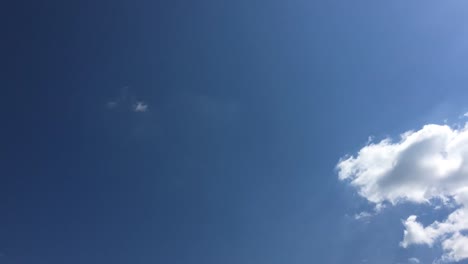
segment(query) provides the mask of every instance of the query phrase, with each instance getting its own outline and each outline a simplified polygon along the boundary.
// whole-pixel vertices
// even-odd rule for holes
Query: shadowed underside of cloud
[[[413,244],[424,244],[431,246],[440,242],[445,254],[440,259],[447,262],[456,261],[468,258],[468,237],[461,233],[468,229],[468,126],[461,128],[455,128],[445,125],[438,125],[430,124],[417,131],[410,131],[403,133],[397,141],[385,139],[377,143],[370,143],[361,149],[356,155],[342,158],[337,165],[339,179],[347,182],[357,190],[360,195],[380,208],[387,203],[395,205],[405,202],[422,203],[431,205],[435,201],[441,201],[446,206],[458,206],[442,223],[437,221],[425,227],[417,220],[417,216],[411,215],[403,223],[405,227],[403,241],[399,244],[405,248]]]

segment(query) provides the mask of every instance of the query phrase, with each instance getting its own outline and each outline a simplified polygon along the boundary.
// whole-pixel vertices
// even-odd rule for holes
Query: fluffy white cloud
[[[457,232],[451,237],[443,241],[442,245],[443,249],[447,252],[445,256],[444,257],[449,261],[457,261],[468,258],[468,237],[464,236]]]
[[[434,230],[429,227],[425,228],[419,223],[416,220],[417,218],[414,214],[407,219],[404,223],[405,228],[403,241],[399,244],[405,248],[409,246],[407,245],[414,244],[426,244],[432,247],[435,237]]]
[[[413,215],[408,217],[404,224],[405,229],[403,241],[399,244],[404,248],[412,244],[424,244],[431,246],[435,243],[441,243],[445,253],[442,259],[450,261],[457,261],[468,257],[468,237],[461,235],[461,231],[468,230],[468,127],[458,128],[453,128],[446,125],[433,125],[427,125],[417,131],[410,131],[403,133],[397,141],[386,139],[376,143],[369,143],[354,156],[350,156],[340,160],[337,166],[339,179],[347,181],[356,189],[360,195],[380,208],[386,203],[395,204],[407,202],[431,204],[435,200],[439,200],[445,205],[455,205],[459,208],[453,212],[442,222],[435,222],[425,227],[417,221],[417,217]]]

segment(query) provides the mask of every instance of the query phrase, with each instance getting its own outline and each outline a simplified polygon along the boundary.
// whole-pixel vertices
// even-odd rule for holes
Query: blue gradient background
[[[398,208],[389,208],[368,222],[353,220],[353,214],[372,208],[344,183],[338,181],[334,167],[341,156],[358,150],[371,134],[379,139],[419,127],[428,122],[456,121],[459,114],[467,110],[468,22],[466,1],[283,1],[271,0],[207,1],[117,1],[13,1],[3,3],[1,10],[1,65],[0,238],[0,263],[16,264],[139,263],[209,264],[404,263],[413,256],[428,264],[441,253],[441,248],[413,247],[404,250],[397,245],[404,235],[401,221],[411,213],[427,213],[428,208],[409,205]],[[143,101],[149,105],[148,112],[136,113],[121,105],[115,109],[105,108],[109,100],[124,97]],[[440,216],[430,213],[420,218],[428,223]]]

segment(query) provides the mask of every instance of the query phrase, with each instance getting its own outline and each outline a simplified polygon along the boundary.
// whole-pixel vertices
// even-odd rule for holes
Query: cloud
[[[137,102],[134,106],[133,111],[136,112],[146,112],[148,109],[148,104],[146,104],[143,102]]]
[[[460,260],[468,258],[468,237],[464,236],[457,232],[451,237],[443,241],[442,245],[443,249],[447,252],[445,256],[449,261],[460,261]]]
[[[118,101],[110,101],[106,103],[106,106],[110,109],[112,109],[118,106]]]
[[[411,258],[409,258],[408,261],[409,263],[414,264],[419,264],[420,262],[421,261],[417,258],[413,257]]]
[[[416,221],[417,217],[418,216],[412,215],[403,223],[405,227],[404,233],[404,237],[402,242],[400,242],[400,245],[405,248],[412,244],[426,244],[432,246],[435,236],[433,230],[430,230],[430,228],[424,228],[421,224]]]
[[[367,219],[373,216],[373,214],[372,213],[364,211],[354,215],[354,219],[357,220]]]
[[[360,195],[379,208],[387,204],[397,205],[406,202],[436,206],[453,206],[459,208],[454,211],[442,222],[436,221],[426,227],[419,222],[416,215],[409,216],[403,223],[405,229],[403,239],[400,244],[404,248],[414,244],[418,244],[432,246],[439,242],[444,250],[443,261],[457,261],[468,258],[468,237],[460,233],[468,229],[468,126],[460,127],[451,127],[447,125],[428,124],[416,131],[409,131],[402,134],[398,140],[394,141],[388,138],[376,143],[369,143],[358,151],[356,155],[342,158],[337,165],[339,179],[348,182]],[[435,205],[436,200],[439,204]]]
[[[115,110],[121,110],[137,112],[144,112],[148,111],[149,106],[148,103],[141,101],[136,100],[134,96],[133,95],[129,95],[129,86],[128,88],[127,86],[122,88],[120,92],[120,96],[112,98],[106,102],[106,106],[108,109]]]

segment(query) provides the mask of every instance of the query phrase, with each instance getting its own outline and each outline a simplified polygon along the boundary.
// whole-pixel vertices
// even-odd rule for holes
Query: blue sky
[[[16,264],[103,263],[303,264],[308,263],[416,263],[431,263],[444,255],[443,242],[448,233],[422,241],[407,239],[408,247],[401,246],[408,223],[429,226],[436,220],[442,221],[464,203],[454,202],[434,210],[438,194],[456,201],[458,193],[441,191],[442,183],[435,180],[430,203],[383,188],[373,192],[362,192],[370,184],[384,185],[378,180],[356,184],[351,181],[363,175],[344,171],[340,181],[338,164],[347,157],[354,157],[351,165],[369,169],[372,165],[357,152],[369,145],[368,139],[371,135],[375,146],[388,137],[395,139],[390,147],[399,147],[399,135],[409,130],[422,131],[425,124],[438,124],[434,132],[441,136],[463,133],[463,113],[467,112],[468,56],[467,3],[460,1],[265,1],[261,0],[219,1],[115,1],[15,1],[2,7],[2,142],[0,200],[0,263]],[[391,205],[392,197],[409,201]],[[420,222],[408,222],[409,215],[417,215]],[[454,151],[463,160],[460,143]],[[375,213],[376,204],[386,204],[385,208]],[[395,178],[399,188],[409,183]],[[355,219],[363,211],[373,216]]]

